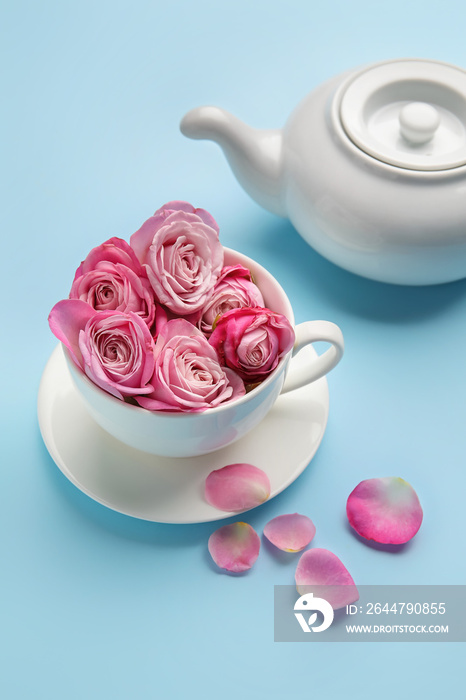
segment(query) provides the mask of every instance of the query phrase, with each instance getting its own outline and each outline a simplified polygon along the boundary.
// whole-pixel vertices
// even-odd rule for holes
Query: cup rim
[[[178,420],[192,419],[193,416],[214,415],[244,404],[250,401],[252,397],[256,396],[274,381],[291,356],[293,347],[282,358],[276,368],[257,386],[242,396],[232,400],[227,400],[223,404],[200,411],[176,411],[152,410],[136,405],[128,403],[114,396],[97,385],[87,376],[83,369],[76,364],[66,346],[61,343],[70,371],[75,372],[90,391],[108,400],[122,410],[128,410],[134,415],[153,415],[163,417],[172,417]],[[289,300],[283,288],[273,275],[263,266],[253,259],[233,249],[223,246],[224,250],[228,257],[232,254],[239,262],[249,269],[248,263],[252,262],[254,267],[253,274],[257,271],[260,275],[268,278],[279,291],[287,308],[286,316],[295,329],[295,324],[293,311]]]

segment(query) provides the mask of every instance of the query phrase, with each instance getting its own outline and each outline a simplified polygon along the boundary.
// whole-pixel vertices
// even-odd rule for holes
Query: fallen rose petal
[[[241,511],[256,507],[268,499],[271,488],[269,479],[264,471],[250,464],[239,463],[229,465],[211,472],[205,480],[205,498],[212,506],[225,511]]]
[[[350,574],[338,557],[327,549],[308,549],[301,557],[297,566],[295,578],[298,592],[302,595],[306,593],[314,593],[318,596],[325,598],[332,606],[334,610],[344,607],[358,600],[359,596],[358,590]]]
[[[347,515],[350,523],[357,533],[366,539],[385,544],[402,544],[410,540],[418,531],[422,523],[423,513],[417,494],[409,483],[400,478],[394,477],[367,479],[359,483],[349,496],[347,502]]]
[[[213,560],[219,567],[231,572],[238,573],[250,569],[258,558],[260,547],[260,538],[253,528],[249,524],[242,522],[235,523],[226,525],[213,532],[208,541],[208,548]]]
[[[316,529],[311,519],[306,516],[296,513],[277,516],[268,522],[263,531],[268,540],[278,548],[284,551],[291,552],[297,552],[303,550],[311,541],[315,535]]]

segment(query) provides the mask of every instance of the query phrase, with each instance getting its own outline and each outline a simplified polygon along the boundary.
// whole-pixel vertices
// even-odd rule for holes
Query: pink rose
[[[202,209],[194,209],[190,204],[183,202],[171,202],[155,212],[130,239],[131,245],[141,263],[145,268],[149,279],[158,301],[178,316],[189,316],[201,310],[205,304],[220,274],[223,264],[223,248],[218,238],[218,226],[209,213]]]
[[[133,250],[123,239],[113,237],[101,245],[93,249],[77,269],[70,293],[70,299],[79,299],[86,302],[99,311],[117,310],[123,312],[132,311],[141,317],[149,327],[153,325],[155,314],[155,305],[152,289],[144,269],[139,262]]]
[[[158,335],[155,346],[155,368],[152,380],[152,393],[146,397],[138,397],[137,401],[142,407],[152,410],[199,412],[219,405],[226,401],[245,395],[245,389],[242,381],[233,371],[220,365],[215,350],[199,330],[185,319],[174,319],[167,322]]]
[[[225,266],[220,275],[209,299],[203,309],[201,318],[197,325],[208,338],[212,332],[212,326],[218,317],[233,309],[247,307],[264,307],[264,300],[258,287],[252,282],[250,271],[239,264],[234,266]]]
[[[55,335],[68,349],[74,361],[96,385],[120,399],[151,392],[150,383],[155,364],[154,349],[154,341],[147,326],[139,316],[132,312],[124,313],[114,310],[97,312],[85,301],[68,299],[59,302],[54,306],[49,316],[50,328]]]
[[[257,383],[265,379],[277,366],[282,357],[293,347],[295,337],[293,328],[286,317],[265,308],[241,308],[229,311],[219,319],[209,341],[216,350],[222,364],[235,370],[238,375],[247,383]]]

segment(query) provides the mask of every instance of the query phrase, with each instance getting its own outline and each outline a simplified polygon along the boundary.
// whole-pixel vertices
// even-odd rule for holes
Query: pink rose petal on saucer
[[[260,547],[260,538],[253,528],[249,524],[242,522],[236,522],[222,527],[215,531],[210,537],[208,543],[208,548],[213,560],[219,567],[235,573],[242,572],[250,569],[258,558]]]
[[[394,477],[367,479],[359,483],[350,495],[347,501],[347,514],[349,522],[359,535],[367,539],[386,544],[403,544],[410,540],[418,531],[422,523],[423,513],[417,494],[409,483],[400,478]]]
[[[268,540],[278,548],[287,552],[297,552],[303,550],[311,541],[315,535],[316,529],[311,519],[306,516],[295,513],[277,516],[267,523],[263,531]]]
[[[240,463],[228,465],[212,472],[207,476],[205,483],[205,498],[212,506],[225,511],[241,511],[256,507],[268,499],[271,488],[269,479],[264,471],[250,464]]]
[[[302,595],[311,592],[318,596],[325,598],[332,606],[334,610],[344,607],[359,600],[359,593],[353,579],[346,568],[337,556],[328,550],[316,548],[307,550],[300,558],[297,566],[295,578],[298,592]]]

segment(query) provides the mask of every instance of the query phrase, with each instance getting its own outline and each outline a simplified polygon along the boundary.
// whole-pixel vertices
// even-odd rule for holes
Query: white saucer
[[[100,503],[118,512],[142,519],[162,523],[195,523],[219,520],[236,515],[215,509],[206,502],[203,494],[205,478],[211,471],[233,463],[246,462],[261,468],[268,474],[271,484],[271,498],[280,493],[302,473],[314,455],[322,439],[327,422],[329,402],[327,381],[324,377],[310,385],[281,396],[263,421],[252,431],[239,441],[214,453],[194,458],[171,458],[154,456],[128,447],[108,434],[89,416],[74,386],[60,344],[50,356],[41,380],[38,399],[38,414],[41,433],[49,453],[64,475],[83,492]],[[307,363],[316,354],[312,346],[306,346],[293,361]]]

